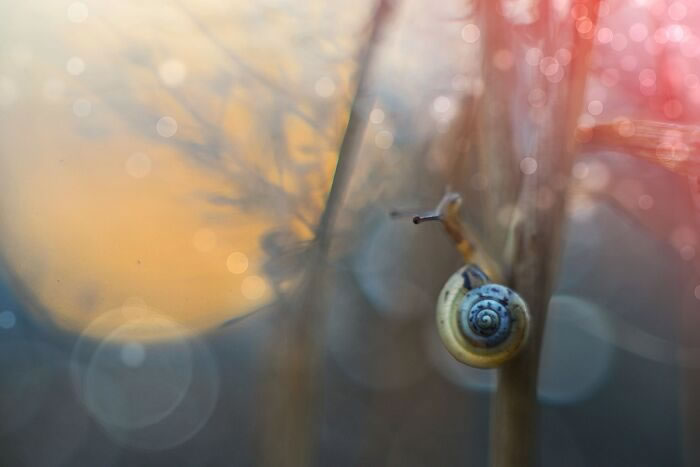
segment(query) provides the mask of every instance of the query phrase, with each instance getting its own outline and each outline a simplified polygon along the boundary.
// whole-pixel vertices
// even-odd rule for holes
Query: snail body
[[[443,342],[447,349],[457,360],[468,365],[480,368],[492,368],[500,365],[512,358],[521,350],[527,340],[529,332],[529,315],[526,303],[516,292],[500,284],[491,283],[489,278],[477,265],[469,264],[456,271],[447,281],[438,298],[436,319],[439,332]]]

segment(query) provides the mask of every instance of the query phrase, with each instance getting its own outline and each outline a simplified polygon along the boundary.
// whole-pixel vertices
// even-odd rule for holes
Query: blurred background
[[[477,5],[465,0],[378,2],[165,0],[134,1],[0,0],[0,466],[280,466],[290,457],[307,460],[293,465],[374,466],[487,466],[489,396],[495,386],[495,371],[462,367],[443,349],[434,325],[435,299],[446,278],[460,266],[460,256],[437,224],[416,228],[408,221],[389,218],[389,211],[431,209],[449,184],[465,196],[465,218],[478,229],[490,223],[505,229],[514,215],[513,198],[484,213],[483,206],[496,195],[491,181],[455,152],[491,83],[483,79],[482,63],[517,76],[536,76],[552,88],[563,79],[574,51],[566,40],[555,50],[540,50],[538,38],[526,31],[521,46],[485,56]],[[700,286],[698,161],[700,85],[700,6],[689,0],[602,0],[596,12],[565,0],[545,6],[594,42],[579,128],[580,149],[572,172],[564,249],[546,328],[539,381],[537,466],[700,466]],[[538,116],[548,97],[546,88],[516,86],[514,116],[541,125],[555,124]],[[545,3],[507,0],[503,4],[518,28]],[[643,119],[654,129],[651,140],[627,139]],[[601,142],[590,135],[612,121],[617,135]],[[353,163],[338,163],[341,143],[351,148]],[[524,159],[515,165],[525,176],[537,169]],[[345,132],[351,110],[359,123],[352,134]],[[544,209],[553,202],[551,190],[536,199]],[[493,237],[486,247],[497,251],[501,241]],[[326,250],[316,251],[320,231]]]

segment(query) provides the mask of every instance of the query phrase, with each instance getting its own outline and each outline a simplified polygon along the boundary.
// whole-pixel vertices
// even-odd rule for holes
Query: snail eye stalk
[[[438,204],[436,208],[423,214],[413,215],[400,211],[392,211],[391,216],[395,218],[411,216],[413,224],[419,224],[432,221],[440,221],[447,232],[454,242],[458,250],[462,255],[466,263],[474,262],[477,249],[473,236],[468,230],[466,226],[460,221],[460,210],[462,203],[462,199],[460,194],[448,190]],[[491,263],[487,268],[492,271]]]
[[[438,221],[442,220],[439,214],[427,214],[423,215],[417,215],[412,218],[412,222],[415,224],[419,224],[423,222],[430,221]]]

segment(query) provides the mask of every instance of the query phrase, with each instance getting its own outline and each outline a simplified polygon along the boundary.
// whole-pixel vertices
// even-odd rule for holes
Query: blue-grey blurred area
[[[6,282],[2,291],[0,407],[2,411],[0,443],[3,466],[259,465],[260,412],[268,409],[260,395],[266,364],[264,351],[286,309],[278,305],[214,332],[165,344],[111,343],[53,331],[31,318]],[[571,222],[559,288],[551,304],[538,391],[541,405],[539,465],[681,465],[682,406],[680,394],[684,371],[697,371],[698,357],[679,361],[680,345],[679,286],[681,269],[649,235],[631,226],[616,212],[600,205],[587,220]],[[435,331],[430,294],[439,288],[441,279],[414,270],[403,274],[408,263],[420,264],[420,252],[402,248],[400,237],[383,237],[382,229],[396,229],[436,246],[424,254],[456,263],[442,231],[407,230],[382,217],[360,237],[371,245],[355,250],[332,267],[333,292],[329,306],[322,368],[324,395],[319,401],[317,465],[464,465],[464,456],[469,456],[469,465],[486,465],[489,394],[496,381],[492,370],[476,370],[459,365],[443,348]],[[362,259],[363,251],[384,240],[397,255]],[[371,288],[383,280],[366,269],[386,270],[392,289],[376,292]],[[400,296],[387,305],[391,293]],[[410,302],[400,297],[416,295]]]
[[[465,197],[464,219],[479,230],[489,215],[506,229],[513,215],[513,205],[484,214],[490,184],[466,161],[456,162],[452,149],[465,156],[459,135],[486,83],[479,78],[480,56],[472,2],[401,2],[384,21],[366,86],[357,98],[368,122],[348,173],[336,173],[337,152],[354,95],[356,69],[373,20],[373,2],[350,6],[332,2],[186,2],[0,1],[0,310],[0,467],[184,466],[284,466],[270,461],[298,451],[280,432],[308,446],[308,466],[487,466],[490,396],[497,382],[496,372],[459,365],[443,348],[434,323],[437,292],[462,260],[438,223],[414,226],[409,218],[390,218],[390,211],[420,212],[433,207],[448,184]],[[562,258],[546,327],[538,386],[537,465],[545,467],[691,467],[699,465],[700,407],[700,276],[698,272],[698,216],[688,178],[618,150],[581,153],[573,173]],[[312,235],[323,214],[330,184],[348,175],[326,257],[312,261]],[[635,94],[604,101],[596,80],[589,99],[620,107],[627,117],[646,116]],[[322,277],[322,292],[304,279]],[[278,366],[301,360],[303,370]],[[513,64],[501,53],[498,66]]]

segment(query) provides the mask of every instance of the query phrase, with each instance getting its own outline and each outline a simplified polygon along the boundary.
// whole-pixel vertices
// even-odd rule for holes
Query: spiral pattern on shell
[[[529,315],[526,304],[517,293],[505,286],[488,282],[488,278],[476,265],[467,265],[452,275],[441,291],[437,307],[437,325],[442,339],[449,352],[457,359],[466,364],[481,368],[490,368],[498,366],[512,358],[520,351],[527,339],[529,331]]]

